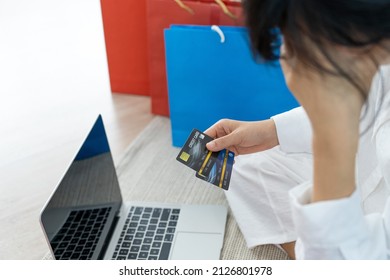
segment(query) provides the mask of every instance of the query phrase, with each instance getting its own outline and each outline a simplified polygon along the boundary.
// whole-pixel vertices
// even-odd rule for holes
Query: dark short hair
[[[278,28],[282,31],[285,43],[289,52],[307,65],[321,72],[328,72],[335,75],[340,75],[348,80],[362,91],[362,87],[358,83],[356,77],[341,67],[336,60],[332,58],[332,53],[324,46],[332,44],[356,49],[380,44],[387,39],[390,39],[390,0],[243,0],[243,6],[250,38],[254,52],[266,60],[276,60],[280,58],[275,49],[280,45],[278,35],[274,30]],[[330,63],[336,71],[327,69],[317,62],[316,58],[309,46],[305,42],[305,37],[310,40]]]

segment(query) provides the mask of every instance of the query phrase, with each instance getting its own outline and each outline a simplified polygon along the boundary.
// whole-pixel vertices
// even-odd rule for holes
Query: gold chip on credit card
[[[186,162],[187,162],[190,156],[188,153],[184,152],[182,152],[180,156],[180,160],[181,159]]]

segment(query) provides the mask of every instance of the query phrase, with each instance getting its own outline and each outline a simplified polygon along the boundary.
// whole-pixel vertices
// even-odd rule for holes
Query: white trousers
[[[296,240],[296,234],[291,214],[290,201],[288,191],[292,188],[312,178],[312,155],[303,153],[291,154],[286,154],[277,147],[276,148],[263,152],[240,156],[236,157],[229,190],[225,193],[231,209],[249,248],[265,244],[280,244]]]

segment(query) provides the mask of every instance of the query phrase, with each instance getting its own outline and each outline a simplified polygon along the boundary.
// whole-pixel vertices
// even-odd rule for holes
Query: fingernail
[[[212,141],[206,144],[206,145],[209,150],[211,150],[215,148],[215,143],[216,142]]]

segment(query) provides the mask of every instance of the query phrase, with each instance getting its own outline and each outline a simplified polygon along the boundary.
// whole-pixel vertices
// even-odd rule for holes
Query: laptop
[[[123,201],[119,184],[102,118],[100,114],[71,164],[43,208],[40,217],[41,225],[49,245],[53,258],[61,260],[93,260],[98,259],[121,260],[129,259],[136,260],[156,260],[179,259],[185,260],[200,259],[219,259],[222,247],[227,216],[227,207],[220,205],[209,205],[165,204],[159,203]]]

